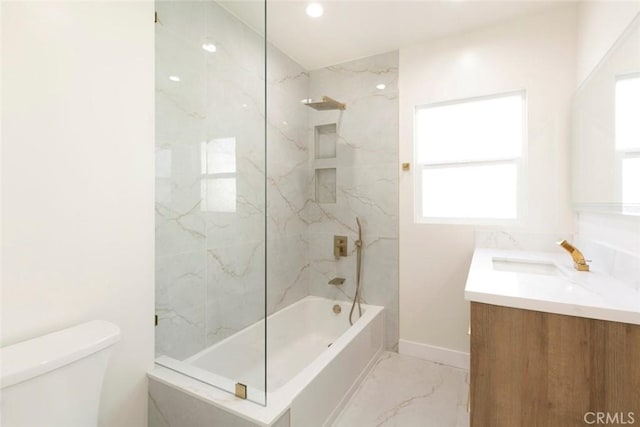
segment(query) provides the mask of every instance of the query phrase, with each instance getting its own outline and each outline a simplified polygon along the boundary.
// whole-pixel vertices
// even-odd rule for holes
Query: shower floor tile
[[[470,424],[467,411],[468,371],[390,352],[385,351],[332,426],[337,427],[373,427],[383,426],[422,427],[432,426],[439,427],[466,427]]]

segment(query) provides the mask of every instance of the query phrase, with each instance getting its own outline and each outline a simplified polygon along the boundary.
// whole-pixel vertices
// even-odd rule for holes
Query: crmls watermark
[[[588,425],[634,425],[636,422],[636,414],[633,412],[586,412],[583,417],[584,422]]]

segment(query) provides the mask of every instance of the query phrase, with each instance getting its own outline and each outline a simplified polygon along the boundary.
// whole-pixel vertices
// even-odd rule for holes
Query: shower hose
[[[356,288],[352,306],[350,311],[349,318],[350,325],[353,325],[352,317],[357,302],[358,308],[358,314],[360,318],[362,314],[360,299],[360,289],[361,273],[362,251],[362,236],[360,220],[356,216],[356,220],[358,228],[358,238],[355,242],[356,250]]]

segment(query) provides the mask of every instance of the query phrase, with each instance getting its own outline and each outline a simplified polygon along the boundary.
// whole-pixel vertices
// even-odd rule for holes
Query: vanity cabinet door
[[[471,427],[554,426],[583,426],[603,412],[618,420],[618,425],[640,423],[640,326],[518,309],[471,302]]]

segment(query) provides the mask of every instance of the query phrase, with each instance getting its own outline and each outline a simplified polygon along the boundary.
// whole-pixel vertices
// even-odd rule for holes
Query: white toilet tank
[[[115,325],[105,321],[96,320],[0,349],[0,427],[85,427],[97,425],[98,412],[102,384],[111,348],[120,338],[120,329]]]

